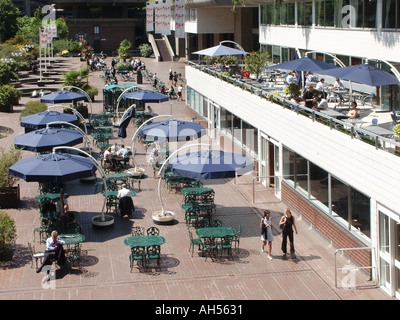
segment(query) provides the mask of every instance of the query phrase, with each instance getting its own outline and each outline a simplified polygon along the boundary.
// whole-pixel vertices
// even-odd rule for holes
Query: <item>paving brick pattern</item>
[[[373,284],[360,272],[356,273],[356,288],[346,288],[339,284],[339,288],[335,288],[334,249],[329,241],[317,233],[298,211],[293,213],[297,217],[299,234],[294,236],[298,260],[284,260],[281,255],[278,222],[285,208],[285,204],[279,201],[267,190],[257,184],[256,203],[252,202],[252,175],[240,177],[235,183],[231,180],[204,181],[206,186],[214,188],[217,207],[214,217],[222,220],[224,224],[236,228],[240,223],[243,227],[239,253],[234,251],[232,259],[206,259],[198,255],[196,249],[192,258],[189,250],[189,238],[181,205],[184,198],[180,192],[168,191],[162,180],[161,191],[165,209],[176,213],[176,223],[172,225],[159,225],[160,233],[167,239],[162,248],[161,268],[152,267],[145,272],[135,264],[131,274],[129,266],[130,249],[123,245],[123,239],[130,235],[132,225],[147,227],[153,226],[152,212],[162,209],[157,195],[158,179],[153,177],[151,166],[146,162],[145,149],[137,142],[138,154],[135,159],[137,165],[145,169],[147,177],[141,181],[141,189],[133,199],[136,209],[133,218],[115,216],[115,223],[111,228],[99,229],[92,226],[91,219],[101,211],[103,197],[93,184],[82,183],[78,180],[66,183],[66,190],[70,195],[69,202],[71,210],[79,212],[78,220],[87,239],[82,245],[83,255],[79,268],[75,266],[70,273],[61,270],[56,272],[55,289],[48,290],[43,288],[41,282],[44,274],[36,274],[31,264],[27,243],[33,241],[33,230],[40,225],[38,203],[33,199],[38,192],[38,183],[21,181],[21,208],[5,210],[15,219],[18,235],[14,261],[0,264],[0,299],[27,300],[135,300],[269,300],[390,300],[391,298]],[[259,223],[262,210],[267,208],[272,211],[273,223],[276,227],[273,245],[273,261],[267,260],[267,253],[260,253],[260,242]],[[28,98],[24,98],[11,114],[0,114],[0,125],[10,127],[14,130],[14,134],[0,140],[0,146],[7,148],[13,143],[14,136],[24,133],[19,124],[19,114]],[[172,101],[151,104],[157,114],[169,114],[172,102],[173,113],[177,118],[190,120],[193,113],[185,106],[185,102]],[[145,58],[146,66],[164,81],[168,83],[168,69],[172,66],[173,70],[184,75],[184,62],[158,62]],[[92,72],[89,83],[98,86],[100,92],[93,104],[94,113],[102,112],[102,89],[104,85],[100,78],[100,72]],[[77,70],[81,64],[77,58],[67,58],[64,63]],[[129,136],[121,141],[131,147],[131,138],[136,128],[130,125],[127,130]],[[350,262],[339,255],[339,266]],[[43,250],[45,245],[39,243],[36,235],[36,248]],[[32,157],[34,153],[24,152],[23,157]],[[141,87],[151,88],[151,84],[144,82]],[[115,142],[121,142],[120,138],[115,138]]]

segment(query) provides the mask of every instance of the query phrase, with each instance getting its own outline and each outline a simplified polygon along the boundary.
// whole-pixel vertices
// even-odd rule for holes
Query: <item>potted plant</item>
[[[300,97],[301,93],[300,87],[297,83],[293,82],[290,84],[286,85],[284,89],[284,93],[286,96],[295,97]]]
[[[20,190],[19,185],[15,185],[19,178],[14,176],[9,175],[9,167],[16,163],[21,158],[22,154],[22,150],[15,148],[13,145],[7,153],[3,148],[0,148],[0,208],[17,208],[20,200]]]
[[[13,110],[13,106],[19,104],[19,100],[22,94],[21,91],[19,91],[12,86],[8,85],[1,85],[0,88],[0,112],[12,112]]]
[[[12,246],[15,242],[17,237],[17,233],[14,219],[13,219],[4,211],[0,210],[0,260],[4,261],[5,260],[12,260]]]
[[[88,106],[85,104],[81,103],[77,103],[76,109],[86,120],[88,117]]]
[[[395,140],[396,142],[400,142],[400,124],[398,124],[393,127],[393,133],[395,136]],[[396,146],[395,145],[395,149],[396,151],[400,151],[400,147]]]

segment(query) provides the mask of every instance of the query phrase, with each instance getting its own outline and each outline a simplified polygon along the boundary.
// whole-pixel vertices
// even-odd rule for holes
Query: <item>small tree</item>
[[[124,62],[129,58],[131,57],[130,51],[132,47],[132,43],[129,40],[125,39],[123,40],[122,40],[118,49],[118,53],[120,58],[124,60]]]
[[[47,110],[47,105],[39,101],[37,101],[31,100],[25,104],[25,108],[21,111],[20,118],[30,115],[40,113],[38,112],[43,112]]]
[[[258,79],[260,75],[263,70],[268,64],[270,60],[270,56],[268,52],[263,53],[258,51],[254,51],[245,57],[245,64],[246,70],[250,72],[251,74],[255,74],[257,79]]]
[[[8,189],[14,186],[19,179],[19,178],[15,176],[9,175],[9,167],[16,163],[21,158],[22,154],[22,150],[15,148],[13,145],[8,152],[5,152],[4,148],[0,148],[0,191]]]
[[[2,258],[6,257],[7,253],[10,251],[11,245],[15,243],[17,236],[17,232],[14,219],[13,219],[4,211],[0,210],[0,258]]]

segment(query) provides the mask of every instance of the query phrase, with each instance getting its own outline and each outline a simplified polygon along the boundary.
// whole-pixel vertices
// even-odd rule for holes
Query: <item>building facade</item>
[[[132,43],[136,50],[142,42],[147,42],[145,31],[145,1],[141,0],[135,1],[120,0],[108,1],[82,1],[58,0],[54,2],[59,16],[64,16],[66,22],[69,28],[70,38],[77,40],[86,40],[89,45],[92,46],[95,52],[103,52],[109,55],[115,54],[122,40],[127,39]]]
[[[187,105],[197,113],[208,120],[209,129],[215,129],[213,137],[227,136],[256,160],[259,177],[266,186],[273,188],[277,197],[293,208],[310,222],[310,227],[316,228],[338,248],[354,248],[346,252],[358,266],[371,266],[371,277],[391,296],[400,297],[400,205],[397,200],[400,158],[394,154],[361,141],[274,103],[208,73],[194,64],[189,63],[186,68],[187,90]],[[245,40],[257,32],[261,49],[270,53],[275,64],[293,59],[295,52],[329,62],[337,57],[347,66],[368,62],[397,75],[400,62],[399,22],[400,1],[333,1],[316,0],[312,1],[263,1],[259,6],[259,31],[240,35]],[[187,22],[187,48],[202,49],[216,44],[215,41],[204,41],[223,27],[213,26],[205,13],[207,6],[194,8],[192,14],[193,19]],[[377,97],[375,109],[381,113],[400,109],[398,86],[384,86],[376,88],[361,86],[357,90],[371,90]],[[208,28],[207,33],[197,35],[194,26]],[[251,52],[251,47],[242,44],[233,32],[233,39]],[[235,29],[239,30],[240,19],[234,19]]]

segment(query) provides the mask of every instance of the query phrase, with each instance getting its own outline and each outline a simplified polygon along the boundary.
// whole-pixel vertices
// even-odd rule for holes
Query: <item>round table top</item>
[[[141,235],[139,236],[132,236],[124,239],[123,243],[127,246],[132,247],[146,247],[154,245],[161,245],[165,243],[165,238],[161,236],[157,235]]]
[[[45,199],[48,200],[57,202],[55,201],[58,201],[60,199],[61,193],[47,193],[43,194],[40,194],[34,197],[37,201],[41,201]],[[64,197],[67,198],[70,196],[66,193],[64,193]]]
[[[182,188],[181,190],[182,194],[186,196],[187,195],[199,195],[205,193],[209,193],[215,191],[211,188],[207,187],[189,187],[185,188]]]
[[[106,195],[109,196],[113,196],[117,197],[118,195],[118,190],[107,190]],[[135,191],[131,189],[130,192],[131,196],[135,196],[136,194],[136,192]],[[104,191],[103,194],[104,196]]]
[[[222,226],[220,227],[210,227],[198,228],[196,231],[197,236],[201,238],[205,238],[210,237],[220,238],[228,235],[233,236],[236,234],[236,230],[230,227]]]
[[[59,234],[58,237],[62,239],[67,245],[74,244],[78,244],[85,241],[85,237],[83,234],[75,233],[73,234]]]

